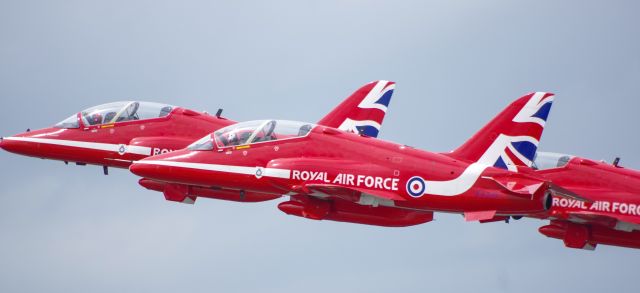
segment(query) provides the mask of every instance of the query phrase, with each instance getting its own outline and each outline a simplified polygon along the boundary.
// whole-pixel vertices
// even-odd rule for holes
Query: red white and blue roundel
[[[407,181],[406,188],[407,192],[410,196],[415,197],[415,198],[420,197],[424,194],[426,187],[424,180],[420,177],[418,176],[414,176]]]

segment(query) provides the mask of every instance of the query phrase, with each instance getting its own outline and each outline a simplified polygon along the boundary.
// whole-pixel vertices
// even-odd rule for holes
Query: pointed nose
[[[171,171],[171,167],[167,166],[163,166],[155,164],[143,160],[132,163],[128,169],[134,174],[141,177],[152,179],[161,180],[166,179],[168,175],[170,175]]]
[[[138,162],[135,162],[130,165],[129,169],[132,173],[141,177],[147,178],[151,178],[152,177],[148,175],[154,175],[157,170],[157,166]]]
[[[20,137],[16,136],[17,137],[2,137],[0,140],[0,147],[6,151],[22,155],[37,155],[37,151],[39,147],[38,143],[31,142],[27,141]]]

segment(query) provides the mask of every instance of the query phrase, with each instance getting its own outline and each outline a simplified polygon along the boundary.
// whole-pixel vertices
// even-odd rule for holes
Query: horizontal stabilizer
[[[586,202],[594,202],[588,198],[583,197],[571,191],[549,181],[543,182],[528,176],[523,173],[510,173],[504,176],[488,177],[482,177],[482,179],[493,181],[501,187],[516,195],[532,195],[542,188],[544,188],[549,191],[555,196],[574,199]]]
[[[489,177],[481,177],[482,179],[489,180],[494,182],[502,188],[516,195],[530,196],[536,193],[545,183],[539,180],[533,179],[521,173],[509,173],[503,176]]]

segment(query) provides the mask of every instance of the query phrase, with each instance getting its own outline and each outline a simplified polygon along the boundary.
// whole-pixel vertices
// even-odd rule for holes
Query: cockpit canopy
[[[167,116],[174,108],[174,106],[158,103],[150,102],[128,101],[123,101],[99,105],[82,111],[78,114],[75,114],[55,125],[55,127],[62,128],[79,128],[80,120],[79,122],[78,115],[85,126],[105,124],[135,120],[142,120]]]
[[[565,167],[574,156],[563,154],[553,153],[537,152],[535,156],[534,161],[532,167],[537,170],[545,170],[550,169]]]
[[[188,147],[191,150],[209,150],[213,149],[214,139],[216,145],[220,148],[240,145],[244,145],[262,142],[288,139],[302,137],[306,136],[315,126],[314,124],[284,120],[256,120],[239,123],[225,127],[197,141]]]

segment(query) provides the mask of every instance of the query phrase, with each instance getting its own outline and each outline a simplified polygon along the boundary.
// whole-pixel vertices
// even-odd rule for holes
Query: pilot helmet
[[[95,113],[90,116],[89,123],[92,125],[94,125],[102,123],[102,115],[99,113]]]

